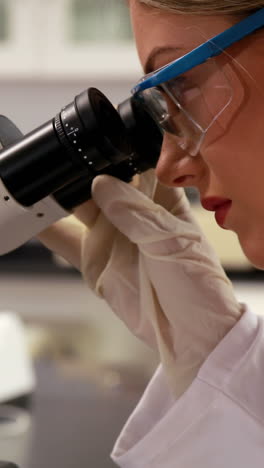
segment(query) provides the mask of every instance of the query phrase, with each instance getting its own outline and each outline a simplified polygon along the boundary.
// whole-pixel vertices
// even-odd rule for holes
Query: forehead
[[[192,49],[208,39],[223,31],[232,25],[236,20],[231,16],[186,15],[182,14],[181,15],[151,7],[141,3],[137,0],[130,0],[129,5],[134,34],[139,57],[142,64],[144,67],[153,50],[159,48],[172,48],[170,52],[164,50],[164,58],[162,52],[158,54],[156,68],[166,63],[166,55],[168,60],[172,60]],[[173,48],[179,49],[173,55]]]

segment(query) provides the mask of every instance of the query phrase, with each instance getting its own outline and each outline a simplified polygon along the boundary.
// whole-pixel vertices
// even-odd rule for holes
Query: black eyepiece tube
[[[131,150],[125,127],[117,111],[103,94],[95,88],[90,88],[78,96],[53,119],[31,132],[15,143],[4,148],[0,153],[0,176],[7,189],[18,202],[25,206],[30,206],[68,184],[82,177],[93,178],[96,173],[111,165],[122,161],[130,156]]]
[[[67,152],[60,142],[56,133],[52,120],[29,134],[20,141],[13,145],[3,150],[0,154],[0,175],[7,188],[17,201],[26,206],[32,205],[35,202],[43,198],[58,188],[64,185],[64,183],[80,176],[81,172],[80,164],[74,164],[71,157],[67,157]]]
[[[15,464],[11,462],[4,461],[0,461],[0,468],[19,468],[18,465]]]
[[[132,179],[134,175],[155,166],[159,156],[163,137],[161,131],[151,117],[133,97],[120,104],[117,111],[105,96],[95,88],[90,88],[75,97],[74,101],[66,106],[52,119],[23,137],[13,123],[3,116],[0,120],[0,139],[5,147],[0,152],[0,177],[13,198],[26,207],[34,204],[47,196],[52,195],[62,207],[69,211],[90,198],[92,181],[99,174],[106,173],[128,182]]]
[[[106,167],[92,176],[85,175],[60,189],[53,194],[54,197],[61,206],[67,210],[71,211],[83,202],[91,198],[91,188],[94,177],[102,173],[111,175],[120,179],[126,182],[130,182],[135,174],[143,172],[156,166],[160,154],[163,137],[161,131],[150,115],[145,111],[135,99],[131,97],[122,102],[118,107],[118,111],[125,126],[132,150],[132,154],[128,155],[122,162]]]

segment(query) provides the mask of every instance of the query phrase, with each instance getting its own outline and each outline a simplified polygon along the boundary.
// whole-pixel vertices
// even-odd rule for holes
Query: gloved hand
[[[140,177],[140,186],[136,188],[104,174],[96,178],[93,184],[93,198],[100,210],[82,220],[92,228],[84,233],[81,258],[81,267],[84,277],[94,291],[105,299],[118,316],[125,322],[132,332],[157,350],[175,396],[179,397],[191,383],[203,362],[218,343],[242,315],[242,307],[235,299],[231,284],[224,272],[216,255],[204,236],[191,213],[190,207],[183,190],[167,188],[156,182],[153,172],[150,171]]]
[[[76,268],[79,270],[81,269],[81,257],[82,237],[87,228],[92,226],[100,211],[93,201],[94,200],[89,200],[76,209],[74,214],[60,220],[48,227],[37,235],[38,240],[49,249],[61,256]]]

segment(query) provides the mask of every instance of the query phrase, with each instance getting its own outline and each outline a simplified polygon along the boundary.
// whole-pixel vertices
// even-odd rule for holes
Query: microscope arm
[[[29,207],[25,207],[19,204],[6,189],[1,179],[0,180],[0,255],[3,255],[17,248],[49,226],[60,219],[69,215],[69,212],[63,209],[55,200],[52,196],[49,196]]]

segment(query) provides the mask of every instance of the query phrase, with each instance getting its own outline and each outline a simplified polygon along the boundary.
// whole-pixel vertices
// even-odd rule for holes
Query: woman
[[[93,202],[84,205],[74,213],[81,222],[66,220],[45,231],[40,237],[44,243],[66,257],[81,270],[91,287],[104,298],[134,333],[159,351],[161,363],[134,412],[122,432],[113,451],[113,458],[120,467],[187,468],[262,467],[264,462],[264,371],[264,351],[263,320],[238,303],[216,257],[193,218],[181,187],[194,186],[199,190],[203,207],[215,212],[216,220],[221,227],[235,231],[245,253],[251,262],[260,268],[264,268],[263,239],[264,228],[262,175],[264,167],[262,144],[262,127],[264,68],[262,64],[264,31],[261,24],[250,32],[242,24],[243,34],[239,39],[231,33],[233,45],[221,49],[222,41],[214,38],[264,6],[262,1],[176,0],[130,0],[129,5],[139,57],[146,73],[153,72],[192,51],[210,39],[205,50],[214,57],[189,67],[193,55],[155,74],[154,84],[148,75],[135,89],[135,96],[143,102],[165,131],[163,144],[156,171],[158,183],[151,172],[141,177],[135,188],[107,176],[96,177],[93,186]],[[178,73],[179,63],[183,63],[184,73]]]

